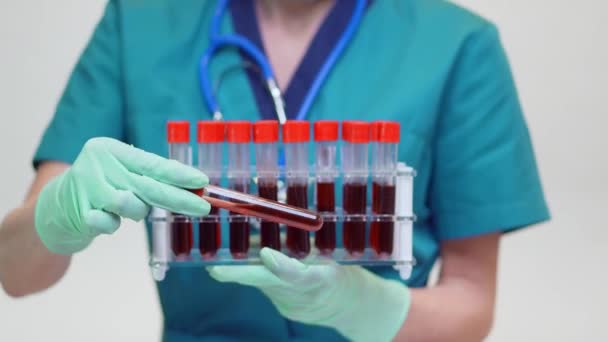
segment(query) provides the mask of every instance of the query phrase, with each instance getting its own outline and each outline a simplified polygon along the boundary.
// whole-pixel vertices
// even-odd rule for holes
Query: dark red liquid
[[[270,222],[262,219],[261,224],[261,247],[268,247],[280,251],[281,248],[280,233],[279,223]],[[258,189],[259,195],[261,197],[275,201],[277,201],[277,194],[278,190],[276,182],[260,182]]]
[[[189,256],[193,245],[193,239],[192,224],[191,220],[187,217],[179,214],[174,214],[173,218],[173,222],[171,224],[171,237],[172,249],[177,259],[181,259],[185,258]]]
[[[371,222],[370,242],[375,251],[381,256],[387,256],[391,254],[393,249],[394,222],[390,221],[382,221],[378,222]],[[374,181],[372,191],[372,212],[375,214],[386,214],[393,215],[395,207],[395,198],[396,190],[395,185],[382,185],[375,182]]]
[[[343,224],[343,238],[344,246],[349,253],[356,256],[361,255],[364,251],[366,242],[365,235],[366,221],[359,219],[349,222],[345,221]],[[366,200],[367,188],[365,183],[346,183],[343,188],[343,208],[345,214],[359,214],[364,215],[366,212]]]
[[[256,217],[275,223],[283,224],[308,231],[315,231],[321,228],[323,221],[322,215],[308,210],[296,207],[292,205],[282,204],[261,198],[256,196],[253,203],[238,202],[234,199],[230,200],[220,199],[215,198],[204,195],[203,198],[213,205],[227,210],[235,215],[240,215]]]
[[[212,207],[208,217],[203,217],[199,226],[199,248],[202,258],[210,258],[216,255],[218,249],[221,243],[221,228],[219,214],[219,208],[215,207]]]
[[[246,258],[250,247],[249,243],[250,229],[249,223],[247,218],[240,215],[236,214],[237,217],[231,217],[230,228],[230,237],[229,248],[234,259],[242,259]],[[243,184],[234,184],[233,189],[237,191],[247,193],[247,186]],[[230,216],[236,216],[232,212]]]
[[[287,229],[287,247],[292,255],[298,258],[306,257],[310,252],[310,247],[309,232],[301,229],[288,226]],[[307,194],[307,184],[290,184],[287,189],[287,204],[303,208],[307,208],[308,203]]]
[[[324,222],[322,228],[315,233],[315,245],[323,255],[331,254],[334,250],[336,246],[336,223],[332,221]],[[317,182],[317,212],[333,213],[335,210],[335,187],[334,182]]]

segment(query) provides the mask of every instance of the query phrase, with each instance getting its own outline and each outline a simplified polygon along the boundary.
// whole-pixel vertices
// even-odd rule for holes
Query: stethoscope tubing
[[[210,65],[212,57],[222,48],[230,46],[237,47],[251,58],[259,66],[267,85],[276,85],[276,79],[270,64],[264,53],[249,40],[242,36],[237,34],[221,35],[221,21],[229,4],[229,0],[219,0],[210,25],[210,44],[199,61],[199,79],[203,98],[208,110],[212,113],[216,119],[221,117],[219,105],[215,96],[210,77]],[[366,0],[357,0],[354,11],[348,24],[337,43],[320,69],[304,99],[296,116],[296,120],[304,120],[313,104],[324,82],[351,40],[360,24],[366,5]],[[280,96],[274,100],[276,109],[284,105]],[[279,90],[270,88],[271,92]]]

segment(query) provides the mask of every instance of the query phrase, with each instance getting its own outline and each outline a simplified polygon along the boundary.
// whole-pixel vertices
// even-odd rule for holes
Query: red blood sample
[[[336,246],[336,225],[335,221],[326,221],[320,230],[315,233],[315,245],[323,255],[327,255],[332,253]],[[317,182],[317,211],[322,212],[333,213],[335,210],[335,189],[334,182]]]
[[[212,206],[208,217],[203,217],[199,226],[199,247],[202,258],[211,258],[215,256],[221,243],[221,228],[219,216],[219,208]]]
[[[261,224],[261,247],[268,247],[280,251],[281,248],[280,233],[279,223],[270,222],[262,219]],[[258,189],[259,192],[259,196],[268,199],[275,201],[277,200],[277,195],[278,189],[276,183],[272,182],[260,182]]]
[[[280,224],[285,224],[292,227],[309,231],[315,231],[320,229],[323,223],[323,218],[320,214],[294,206],[268,200],[255,196],[248,197],[248,201],[240,200],[233,198],[229,200],[214,198],[206,194],[202,197],[213,206],[216,206],[227,210],[235,215],[240,215],[256,217],[261,219]],[[234,194],[241,194],[241,193],[217,187],[210,191],[225,193],[230,191]],[[209,193],[212,186],[205,187],[205,193]]]
[[[177,259],[183,259],[189,257],[193,244],[192,223],[189,217],[178,214],[173,214],[173,219],[171,223],[171,239],[172,249]],[[180,153],[185,151],[190,140],[189,127],[189,121],[169,121],[167,124],[167,141],[169,145],[169,157],[185,164],[188,164],[188,158],[181,159],[188,154]]]
[[[234,259],[242,259],[246,258],[250,247],[249,243],[250,229],[248,218],[238,214],[231,214],[230,231],[229,248]],[[233,189],[242,192],[247,192],[247,187],[243,184],[234,184]]]
[[[288,226],[287,229],[287,247],[292,255],[298,258],[305,258],[310,252],[310,243],[309,232],[304,230]],[[307,184],[290,184],[287,189],[287,204],[303,208],[307,208],[308,203],[307,194]]]
[[[209,216],[202,217],[199,226],[199,249],[200,253],[203,258],[211,258],[215,256],[221,244],[221,227],[219,213],[219,208],[212,206],[209,215]],[[190,190],[194,193],[202,196],[204,190],[200,189]]]
[[[349,253],[356,256],[361,255],[364,251],[366,242],[365,235],[366,221],[362,218],[354,218],[354,221],[345,221],[343,224],[343,240],[344,246]],[[366,212],[366,199],[367,187],[365,183],[346,183],[343,188],[343,207],[345,214],[349,214],[364,215]]]
[[[230,250],[233,258],[238,259],[242,259],[246,258],[249,248],[249,223],[245,217],[239,217],[231,219],[233,220],[230,224]]]
[[[372,124],[372,141],[376,142],[374,146],[374,152],[372,156],[373,174],[372,201],[372,213],[376,215],[383,215],[376,218],[371,224],[370,237],[370,243],[380,258],[391,256],[393,249],[394,224],[392,217],[395,212],[395,202],[396,190],[393,177],[390,173],[397,163],[397,156],[398,144],[400,140],[400,125],[398,122],[386,121],[377,121]]]
[[[189,218],[178,214],[174,214],[173,218],[173,222],[171,224],[171,235],[172,249],[177,259],[182,259],[187,258],[190,254],[193,244],[192,223]]]
[[[206,173],[210,176],[210,184],[219,185],[221,172],[222,158],[222,145],[225,139],[225,122],[213,120],[211,121],[199,121],[197,124],[197,141],[199,145],[199,169]],[[221,227],[219,215],[220,212],[218,207],[212,206],[209,215],[201,218],[199,226],[199,249],[201,256],[205,259],[214,257],[221,244]],[[198,194],[202,196],[202,188]]]
[[[390,221],[377,221],[371,223],[370,241],[373,248],[380,256],[385,257],[392,254],[393,248],[394,222]],[[395,185],[381,184],[374,181],[372,191],[372,210],[374,214],[387,215],[394,215],[396,190]]]

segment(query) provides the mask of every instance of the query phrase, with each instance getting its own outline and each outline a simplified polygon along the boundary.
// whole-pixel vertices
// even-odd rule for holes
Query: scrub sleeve
[[[545,202],[531,143],[508,62],[495,27],[489,24],[469,36],[462,48],[450,74],[437,123],[434,144],[434,165],[431,177],[430,196],[433,220],[438,240],[460,239],[500,231],[506,232],[548,219],[549,215]]]

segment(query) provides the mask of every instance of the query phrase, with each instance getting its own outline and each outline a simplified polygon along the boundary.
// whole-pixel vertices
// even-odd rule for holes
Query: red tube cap
[[[400,123],[393,121],[376,121],[372,123],[372,141],[375,141],[385,143],[399,143],[400,139]]]
[[[247,143],[251,141],[251,123],[247,121],[230,121],[226,123],[226,140],[231,143]]]
[[[167,124],[167,139],[168,143],[190,143],[190,126],[188,121],[169,121]]]
[[[348,142],[353,143],[368,143],[370,139],[370,124],[366,122],[362,121],[342,121],[342,139]]]
[[[279,123],[275,120],[263,120],[257,122],[253,124],[253,138],[255,143],[272,143],[278,141]]]
[[[220,121],[199,121],[197,124],[197,141],[200,143],[214,143],[223,142],[225,137],[225,124]]]
[[[325,141],[338,141],[338,131],[339,125],[338,121],[322,120],[314,123],[313,127],[314,129],[314,138],[316,142]]]
[[[287,143],[291,143],[308,142],[310,139],[310,125],[308,121],[300,120],[290,120],[285,122],[283,126],[283,142]]]
[[[377,121],[370,123],[370,140],[375,142],[376,140],[377,142],[378,128],[378,121]]]

